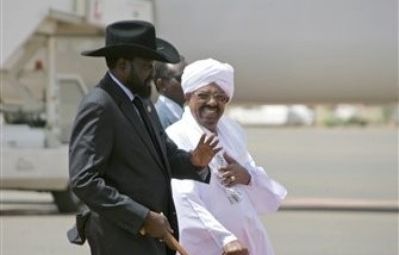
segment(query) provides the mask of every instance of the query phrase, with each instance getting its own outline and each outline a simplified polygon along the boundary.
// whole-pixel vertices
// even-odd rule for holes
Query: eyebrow
[[[203,90],[205,91],[203,91],[200,90],[195,93],[200,93],[215,94],[221,94],[227,96],[227,94],[223,91],[219,91],[215,92]]]

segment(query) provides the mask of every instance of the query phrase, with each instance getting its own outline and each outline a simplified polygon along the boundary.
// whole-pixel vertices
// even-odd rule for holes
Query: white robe
[[[251,255],[274,255],[273,249],[263,225],[258,215],[264,213],[276,211],[287,193],[286,189],[268,176],[262,167],[257,166],[246,148],[245,136],[240,126],[235,122],[223,116],[218,122],[217,131],[219,143],[227,153],[248,170],[251,176],[250,185],[235,185],[233,189],[240,193],[241,202],[231,203],[228,198],[228,192],[225,187],[220,184],[221,180],[218,176],[218,170],[220,163],[221,152],[210,162],[211,176],[210,184],[206,184],[190,180],[182,180],[172,179],[173,196],[178,216],[180,241],[191,255],[221,255],[225,244],[234,240],[239,240],[249,251]],[[191,113],[190,109],[186,106],[182,119],[170,126],[166,131],[169,137],[181,148],[187,150],[193,150],[197,144],[201,135],[205,133],[211,134],[208,130],[198,125]]]

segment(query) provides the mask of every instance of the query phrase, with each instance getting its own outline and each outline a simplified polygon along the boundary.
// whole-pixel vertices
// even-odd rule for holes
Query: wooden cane
[[[171,233],[167,232],[164,242],[168,245],[168,247],[174,250],[179,252],[182,255],[189,255],[187,251],[185,249],[175,238]],[[141,228],[140,231],[141,234],[144,235],[146,234],[146,232],[144,228]]]
[[[189,255],[187,251],[185,249],[175,238],[172,234],[168,232],[165,238],[165,242],[168,244],[169,248],[170,248],[177,251],[182,255]]]

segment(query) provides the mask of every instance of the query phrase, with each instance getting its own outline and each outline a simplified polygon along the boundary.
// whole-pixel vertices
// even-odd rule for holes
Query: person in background
[[[269,177],[263,168],[257,165],[248,151],[244,133],[241,127],[235,122],[223,115],[227,103],[232,100],[234,89],[234,74],[232,66],[212,59],[207,59],[194,62],[185,68],[182,78],[182,86],[186,99],[186,106],[181,120],[168,127],[166,131],[169,137],[181,148],[188,150],[193,150],[203,134],[216,136],[222,149],[210,162],[211,180],[208,186],[196,181],[172,179],[172,189],[178,217],[181,242],[191,255],[248,255],[274,255],[272,246],[259,215],[265,213],[275,212],[279,207],[287,192],[283,186]]]
[[[142,21],[120,21],[106,27],[106,46],[98,49],[82,52],[84,56],[105,57],[108,70],[98,85],[82,99],[74,123],[70,141],[69,154],[69,162],[70,184],[73,191],[88,208],[77,217],[77,227],[70,230],[67,235],[71,242],[82,244],[87,237],[92,255],[128,255],[137,254],[160,255],[174,254],[169,243],[162,241],[172,232],[177,238],[178,230],[175,209],[172,197],[170,182],[171,178],[188,178],[203,182],[209,182],[209,171],[207,166],[211,159],[219,150],[213,137],[202,137],[197,146],[190,152],[181,150],[165,135],[153,106],[144,104],[143,99],[148,99],[152,77],[154,60],[175,63],[180,60],[177,50],[169,43],[155,36],[155,29],[152,24]]]
[[[180,119],[183,112],[184,99],[184,95],[181,86],[181,77],[184,69],[186,65],[186,62],[183,56],[180,56],[180,62],[176,64],[161,62],[156,62],[154,68],[154,82],[157,90],[159,94],[155,107],[161,122],[162,126],[166,129],[170,125]]]

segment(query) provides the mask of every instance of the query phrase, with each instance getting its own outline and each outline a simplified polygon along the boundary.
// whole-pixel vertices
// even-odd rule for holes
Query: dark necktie
[[[159,143],[158,142],[156,137],[154,128],[153,127],[150,119],[146,111],[143,103],[141,99],[137,96],[134,97],[133,103],[138,111],[140,115],[148,133],[152,141],[152,142],[162,160],[162,154]]]

